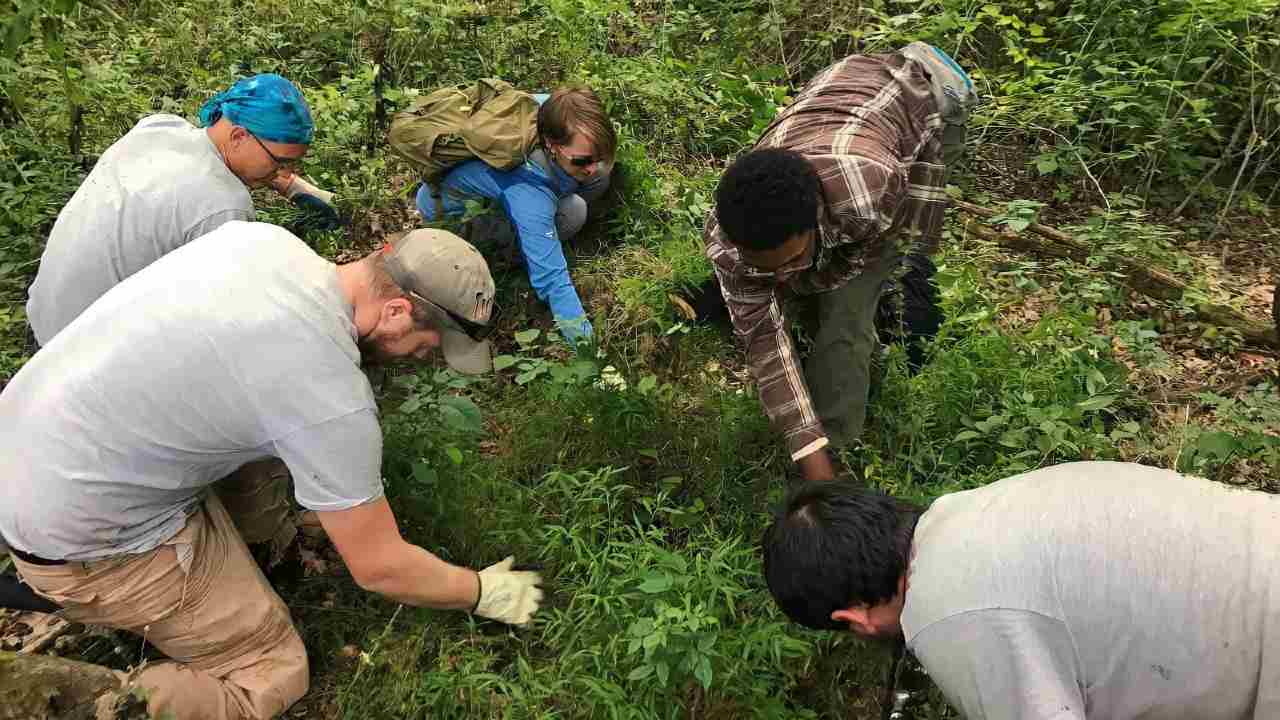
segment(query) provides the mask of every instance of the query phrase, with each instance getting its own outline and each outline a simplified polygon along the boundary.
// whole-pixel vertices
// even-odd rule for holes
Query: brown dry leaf
[[[1240,362],[1244,367],[1255,368],[1263,366],[1267,363],[1268,358],[1264,356],[1245,352],[1241,352],[1240,355]]]
[[[1190,372],[1200,372],[1205,371],[1213,364],[1208,361],[1196,356],[1193,351],[1185,351],[1183,363],[1185,369]]]
[[[1276,292],[1276,286],[1267,284],[1253,286],[1244,293],[1249,298],[1263,304],[1270,304]]]
[[[1112,336],[1111,343],[1114,357],[1127,368],[1131,375],[1136,374],[1139,370],[1137,364],[1131,357],[1126,346],[1118,337]]]
[[[301,546],[299,550],[301,560],[304,570],[306,576],[324,575],[328,573],[329,569],[329,563],[318,554],[311,550]]]
[[[343,657],[350,658],[354,658],[360,655],[360,650],[357,646],[348,644],[341,648],[340,653]]]

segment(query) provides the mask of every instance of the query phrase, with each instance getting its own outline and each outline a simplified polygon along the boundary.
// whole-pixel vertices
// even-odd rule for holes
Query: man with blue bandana
[[[292,83],[277,74],[263,74],[243,79],[207,101],[200,111],[201,129],[172,114],[159,114],[143,118],[129,133],[109,147],[59,215],[48,240],[27,304],[28,318],[37,341],[42,347],[109,289],[171,251],[230,221],[255,219],[249,188],[270,185],[300,205],[327,206],[333,196],[312,186],[293,172],[312,141],[313,123],[304,97]]]

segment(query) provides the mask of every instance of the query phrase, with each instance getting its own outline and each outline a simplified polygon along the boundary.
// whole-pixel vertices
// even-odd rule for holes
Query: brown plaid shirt
[[[813,405],[779,298],[785,293],[809,295],[835,289],[860,273],[864,267],[882,256],[891,242],[902,252],[917,248],[932,251],[936,246],[947,202],[941,148],[942,121],[928,81],[917,63],[898,53],[851,56],[820,72],[772,122],[755,148],[783,147],[803,154],[816,169],[822,188],[818,225],[820,239],[813,266],[779,286],[771,273],[762,273],[747,266],[719,228],[714,209],[708,215],[704,229],[705,252],[717,273],[736,334],[746,347],[748,365],[772,425],[783,434],[794,461],[826,446],[827,438]]]

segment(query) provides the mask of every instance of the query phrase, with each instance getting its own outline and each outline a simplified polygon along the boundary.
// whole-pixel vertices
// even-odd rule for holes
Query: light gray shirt
[[[902,625],[908,645],[950,701],[966,718],[1024,720],[1095,718],[1109,720],[1260,720],[1280,717],[1280,497],[1238,490],[1163,470],[1127,463],[1078,462],[1037,470],[978,489],[941,497],[921,518],[916,530]]]
[[[341,293],[336,268],[284,229],[271,225],[236,221],[166,255],[105,294],[31,359],[0,394],[0,531],[14,547],[45,558],[85,560],[152,549],[178,532],[207,487],[247,462],[272,456],[281,458],[292,473],[297,501],[307,508],[325,511],[351,508],[381,496],[381,435],[372,391],[361,369],[352,307]]]
[[[108,148],[57,218],[29,293],[27,315],[36,338],[42,346],[110,288],[171,251],[229,221],[254,219],[253,203],[246,187],[228,168],[203,129],[196,128],[176,115],[160,114],[143,118],[132,130]]]

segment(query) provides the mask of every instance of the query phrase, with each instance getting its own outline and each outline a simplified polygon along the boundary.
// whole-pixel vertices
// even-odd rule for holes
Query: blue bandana
[[[314,125],[304,97],[292,83],[277,74],[259,74],[236,82],[231,88],[210,98],[201,108],[199,116],[203,126],[211,126],[223,115],[233,124],[243,127],[260,139],[274,142],[309,145],[312,141]]]

